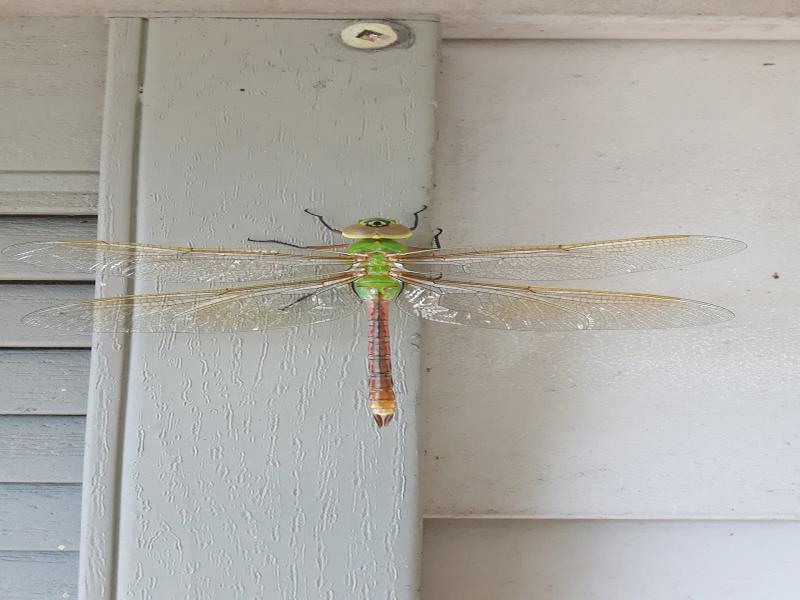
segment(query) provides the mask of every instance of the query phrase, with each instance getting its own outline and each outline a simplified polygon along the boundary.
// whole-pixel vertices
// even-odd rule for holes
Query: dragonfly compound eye
[[[370,218],[361,220],[360,223],[368,226],[377,228],[386,227],[394,223],[395,222],[389,219],[379,218]]]

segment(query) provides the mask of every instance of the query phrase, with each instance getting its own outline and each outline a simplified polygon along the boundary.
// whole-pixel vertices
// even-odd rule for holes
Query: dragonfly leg
[[[440,249],[442,248],[439,237],[443,232],[443,228],[437,227],[434,231],[432,246],[431,248],[426,248],[413,246],[409,246],[408,249],[410,251],[419,251],[431,249]]]
[[[427,205],[423,205],[423,207],[417,211],[413,213],[414,219],[413,225],[408,228],[412,231],[413,231],[418,227],[419,223],[419,214],[425,211],[428,207]]]
[[[330,231],[341,234],[341,230],[333,227],[327,223],[321,215],[312,212],[307,208],[303,211],[317,218],[323,226],[327,228]]]
[[[278,244],[294,248],[303,249],[308,249],[309,246],[300,245],[292,243],[274,239],[268,239],[262,240],[248,237],[247,241],[251,242],[260,243],[271,243]]]
[[[258,243],[272,243],[286,246],[299,249],[312,250],[341,250],[347,247],[349,244],[319,245],[300,245],[280,240],[272,239],[261,240],[248,237],[247,241]]]
[[[279,310],[285,311],[296,304],[316,295],[319,291],[315,291],[304,295],[296,299],[290,303],[285,306],[281,307]]]
[[[433,247],[437,249],[441,249],[442,248],[439,237],[443,233],[443,229],[441,227],[437,227],[434,231],[433,240]]]

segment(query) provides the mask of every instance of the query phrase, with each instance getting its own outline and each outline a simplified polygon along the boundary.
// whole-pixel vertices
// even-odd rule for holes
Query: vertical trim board
[[[84,462],[79,581],[79,597],[83,600],[116,600],[115,589],[119,495],[119,469],[126,396],[127,335],[100,334],[95,336],[92,348]],[[110,27],[101,155],[98,216],[98,237],[106,240],[131,241],[132,215],[136,205],[137,143],[139,112],[139,90],[141,81],[144,21],[136,18],[112,19]],[[124,294],[130,292],[130,284],[117,278],[109,278],[99,275],[96,292],[100,297]]]
[[[378,434],[365,406],[365,341],[359,320],[346,319],[309,328],[240,335],[133,335],[94,353],[86,462],[81,593],[87,599],[184,597],[269,598],[333,597],[417,599],[420,538],[416,402],[418,374],[417,323],[397,323],[394,347],[401,409],[397,422]],[[106,114],[100,200],[100,232],[110,215],[128,214],[138,242],[242,247],[246,237],[269,235],[297,242],[321,243],[324,231],[301,210],[311,207],[340,225],[377,212],[406,220],[429,199],[432,176],[434,81],[437,65],[438,23],[413,22],[414,45],[366,53],[342,46],[337,36],[348,20],[161,18],[148,22],[141,47],[131,43],[123,55],[117,19],[113,19],[109,76],[132,70],[138,56],[145,56],[140,133],[129,113],[122,124]],[[106,104],[128,105],[133,77],[109,85]],[[125,153],[123,182],[135,181],[135,189],[110,189],[120,182],[111,153]],[[124,420],[124,449],[115,446],[114,424]],[[135,291],[151,291],[151,283],[136,281]],[[119,508],[113,502],[119,483]]]

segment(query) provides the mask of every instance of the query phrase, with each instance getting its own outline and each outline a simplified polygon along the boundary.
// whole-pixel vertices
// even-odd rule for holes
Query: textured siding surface
[[[11,600],[77,598],[80,503],[85,410],[88,385],[89,338],[32,329],[19,324],[20,317],[38,307],[93,295],[91,280],[86,274],[48,271],[17,263],[0,258],[0,477],[0,597]],[[0,19],[0,195],[0,247],[26,241],[94,237],[103,80],[107,35],[104,20],[95,18],[25,19]]]
[[[800,522],[714,521],[690,524],[684,521],[588,521],[488,520],[427,520],[425,530],[423,583],[425,600],[484,600],[488,598],[507,600],[583,600],[594,599],[639,600],[713,599],[718,600],[768,598],[772,600],[795,600],[800,582],[794,551],[800,541]]]
[[[133,335],[122,341],[130,360],[117,362],[112,336],[101,336],[92,374],[87,471],[81,594],[91,600],[124,596],[158,599],[192,594],[204,598],[392,597],[402,600],[418,598],[420,530],[416,420],[417,364],[416,323],[396,329],[395,347],[402,402],[397,421],[379,435],[365,407],[365,341],[359,321],[351,318],[307,328],[248,335]],[[406,220],[429,200],[432,174],[434,79],[437,69],[438,23],[413,19],[414,43],[372,53],[346,48],[337,37],[349,20],[155,18],[136,31],[137,19],[113,19],[106,124],[107,137],[101,167],[100,234],[118,239],[129,220],[137,242],[241,247],[248,236],[267,235],[310,243],[321,239],[319,224],[301,211],[307,206],[342,225],[378,211]],[[97,506],[115,505],[116,479],[120,478],[118,556],[114,556],[114,531],[99,531]],[[141,84],[141,124],[126,120]],[[125,416],[123,452],[115,455],[116,425]],[[118,561],[116,588],[111,587],[112,570],[94,559],[101,552],[108,565]],[[109,384],[127,384],[117,397],[109,396]],[[119,142],[128,132],[135,134],[127,150]],[[136,291],[152,289],[137,280]]]

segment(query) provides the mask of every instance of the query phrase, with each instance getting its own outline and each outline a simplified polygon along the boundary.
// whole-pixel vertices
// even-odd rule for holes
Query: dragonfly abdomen
[[[391,369],[391,357],[389,337],[389,300],[381,297],[364,301],[367,307],[368,323],[368,399],[370,411],[378,427],[383,427],[391,421],[395,413],[395,399]]]

